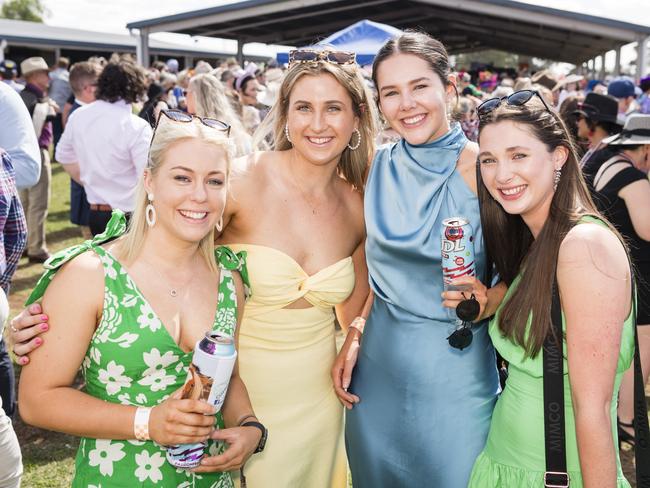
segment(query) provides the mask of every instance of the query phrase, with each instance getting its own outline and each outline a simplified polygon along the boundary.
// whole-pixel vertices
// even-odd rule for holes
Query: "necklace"
[[[289,172],[292,186],[298,189],[301,195],[302,200],[306,203],[311,210],[312,215],[317,215],[317,208],[320,206],[312,201],[314,200],[310,198],[304,190],[301,185],[299,185],[297,181],[294,173],[293,168],[295,164],[293,158],[291,158],[289,166]],[[336,204],[331,214],[332,215],[337,211],[340,204],[340,200],[336,198]]]
[[[179,284],[175,284],[172,286],[169,285],[170,280],[161,273],[156,266],[149,262],[145,260],[142,261],[150,268],[153,269],[155,273],[159,276],[161,284],[163,284],[168,287],[168,291],[169,295],[173,298],[177,298],[179,295],[179,290],[184,288],[188,285],[192,278],[191,276],[183,282]]]

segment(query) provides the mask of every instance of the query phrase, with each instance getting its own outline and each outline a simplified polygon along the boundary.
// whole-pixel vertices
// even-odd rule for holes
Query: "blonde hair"
[[[189,86],[193,92],[196,106],[196,116],[214,118],[225,122],[231,126],[230,136],[234,142],[236,149],[236,156],[243,156],[252,152],[252,138],[246,131],[240,119],[236,114],[225,92],[224,85],[214,76],[208,73],[196,75],[190,79]]]
[[[226,182],[229,178],[233,148],[231,142],[224,133],[204,125],[199,120],[195,119],[190,122],[173,122],[162,116],[155,132],[149,152],[146,170],[153,176],[157,174],[164,160],[166,153],[173,145],[183,141],[196,140],[210,144],[222,150],[226,159]],[[149,228],[146,222],[146,208],[148,204],[148,196],[144,186],[144,173],[140,178],[136,191],[136,201],[134,210],[131,216],[127,232],[117,246],[117,252],[129,265],[137,258],[141,251],[143,242]],[[211,271],[217,273],[217,265],[214,254],[214,228],[199,241],[199,251]]]
[[[323,61],[299,63],[292,65],[286,73],[280,86],[277,100],[266,117],[258,128],[254,136],[255,145],[263,146],[265,141],[270,141],[270,148],[279,151],[291,149],[293,144],[286,138],[285,129],[287,122],[290,95],[297,81],[304,76],[317,76],[323,74],[328,74],[334,77],[346,90],[351,99],[353,112],[359,119],[360,146],[355,150],[345,147],[338,164],[338,173],[359,191],[363,190],[365,173],[374,154],[377,123],[377,114],[375,104],[371,103],[372,96],[356,64],[346,65],[340,65]],[[355,132],[352,137],[351,143],[355,146],[357,137]]]

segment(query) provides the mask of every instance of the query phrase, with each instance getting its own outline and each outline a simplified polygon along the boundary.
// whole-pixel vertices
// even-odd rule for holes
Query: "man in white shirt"
[[[119,209],[128,214],[133,210],[136,185],[146,166],[148,151],[153,131],[147,122],[132,113],[131,105],[145,94],[145,78],[141,69],[129,59],[108,62],[97,81],[96,102],[80,107],[69,118],[63,134],[56,149],[56,158],[73,179],[84,186],[90,207],[89,224],[93,236],[103,232],[113,209]]]

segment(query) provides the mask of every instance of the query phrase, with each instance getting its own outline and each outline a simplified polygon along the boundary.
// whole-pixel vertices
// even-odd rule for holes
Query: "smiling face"
[[[327,164],[331,162],[338,163],[343,152],[351,141],[354,130],[358,127],[359,119],[355,114],[352,105],[352,99],[346,89],[331,74],[324,73],[317,75],[303,75],[295,83],[289,97],[287,120],[289,135],[294,148],[304,159],[315,164]],[[356,143],[356,137],[352,143]]]
[[[395,54],[382,61],[378,68],[376,76],[379,94],[380,108],[385,118],[392,128],[410,144],[417,145],[430,142],[444,135],[449,129],[447,114],[447,102],[454,90],[451,84],[444,85],[441,79],[424,59],[412,54]]]
[[[530,131],[527,125],[509,121],[502,121],[485,126],[481,132],[479,140],[480,152],[478,157],[482,180],[491,195],[503,208],[507,213],[521,215],[524,220],[534,234],[541,229],[547,218],[554,192],[554,170],[562,168],[568,156],[568,150],[562,145],[551,151]]]
[[[171,235],[185,242],[198,243],[210,233],[222,216],[226,201],[227,187],[226,183],[228,163],[225,151],[213,144],[196,139],[184,139],[173,144],[165,151],[162,163],[153,176],[148,170],[145,174],[145,188],[154,198],[153,204],[156,211],[156,223],[152,230],[162,229]]]

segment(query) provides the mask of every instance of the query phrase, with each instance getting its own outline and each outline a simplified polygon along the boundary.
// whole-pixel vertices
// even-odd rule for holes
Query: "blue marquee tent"
[[[388,40],[402,33],[400,30],[391,26],[367,20],[362,20],[346,28],[331,35],[312,46],[307,46],[316,49],[322,49],[326,47],[333,47],[342,51],[351,51],[357,53],[357,63],[363,66],[371,64],[375,56],[383,44]],[[288,53],[277,53],[277,61],[280,63],[288,63]]]

